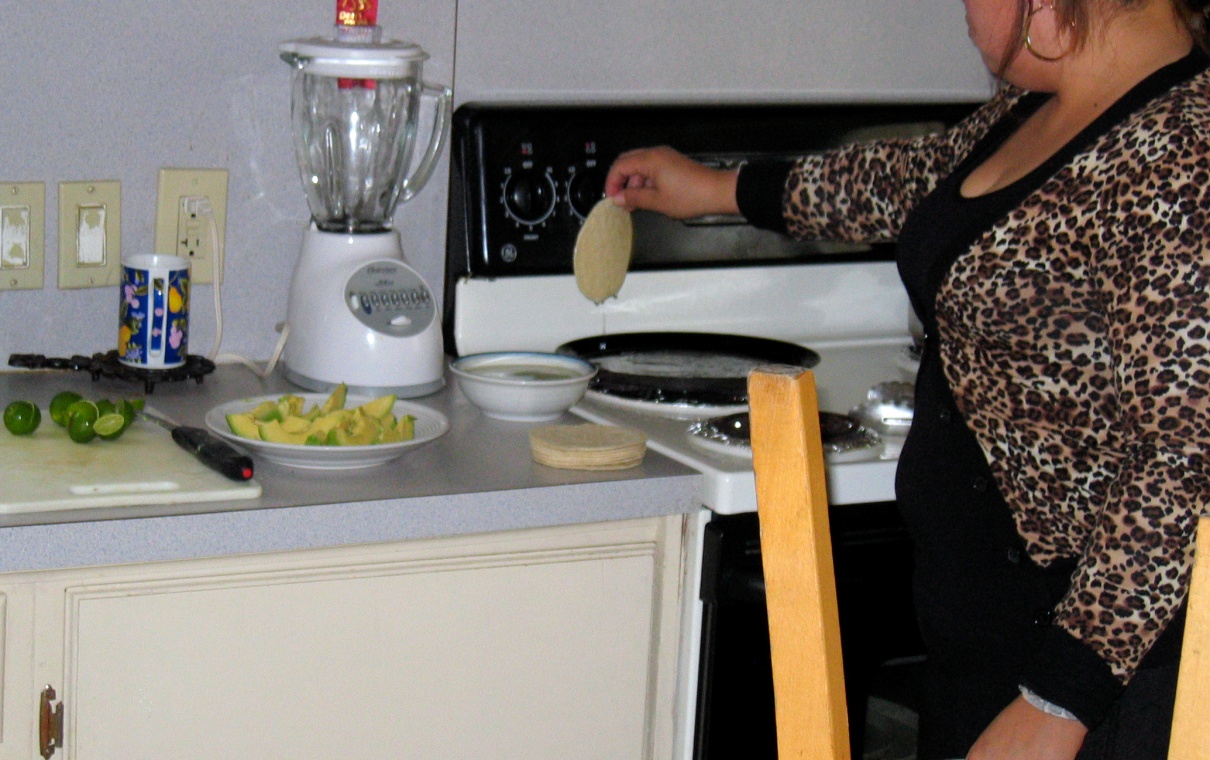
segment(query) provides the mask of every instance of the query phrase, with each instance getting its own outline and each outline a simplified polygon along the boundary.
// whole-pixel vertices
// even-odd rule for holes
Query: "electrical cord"
[[[283,351],[289,332],[289,326],[285,323],[279,323],[276,328],[280,336],[272,354],[263,368],[251,360],[236,354],[220,354],[219,351],[223,337],[223,313],[221,295],[223,280],[225,251],[212,207],[207,196],[185,198],[185,209],[188,214],[205,219],[209,230],[214,255],[213,268],[213,286],[215,321],[215,337],[208,358],[215,363],[242,364],[263,379],[272,373]]]

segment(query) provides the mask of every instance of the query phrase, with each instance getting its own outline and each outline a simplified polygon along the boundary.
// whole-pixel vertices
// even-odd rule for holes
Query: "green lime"
[[[126,421],[127,426],[133,423],[136,417],[136,410],[132,403],[128,400],[123,399],[117,402],[115,411],[121,414]]]
[[[93,425],[93,429],[97,436],[104,440],[112,440],[118,438],[124,431],[128,424],[122,414],[115,412],[109,412],[100,416]]]
[[[73,442],[80,443],[88,443],[96,437],[95,424],[95,418],[91,418],[86,414],[77,414],[69,417],[69,421],[67,427],[69,437]]]
[[[70,426],[72,419],[76,417],[87,417],[90,424],[95,423],[100,415],[97,407],[95,403],[89,400],[83,399],[76,401],[69,406],[66,411],[67,424]]]
[[[41,413],[38,406],[28,401],[14,401],[7,406],[3,414],[5,428],[14,435],[26,435],[31,434],[39,427],[41,420]]]
[[[107,414],[117,411],[116,406],[110,399],[100,399],[95,402],[97,408],[99,417],[103,417]]]
[[[67,409],[74,403],[82,399],[81,394],[71,391],[62,391],[54,396],[49,406],[49,413],[53,422],[62,426],[67,426]]]

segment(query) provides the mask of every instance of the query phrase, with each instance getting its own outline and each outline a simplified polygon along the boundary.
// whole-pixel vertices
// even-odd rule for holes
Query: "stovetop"
[[[895,267],[893,247],[885,243],[854,247],[838,240],[796,241],[742,224],[742,219],[698,219],[683,223],[636,211],[632,266],[618,295],[598,305],[582,296],[573,277],[573,245],[587,210],[599,199],[607,167],[622,150],[665,143],[711,165],[730,166],[741,160],[800,155],[872,136],[914,136],[952,122],[970,109],[934,103],[897,107],[806,104],[793,108],[715,108],[466,106],[455,115],[451,132],[450,206],[443,322],[447,352],[457,356],[499,350],[553,351],[563,344],[589,337],[623,333],[702,332],[789,341],[817,351],[823,359],[815,370],[822,410],[844,414],[862,402],[874,385],[915,378],[909,358],[909,303]],[[685,413],[669,418],[590,395],[572,411],[590,421],[635,426],[648,434],[651,448],[703,472],[703,504],[719,513],[752,512],[756,507],[751,458],[691,439]],[[898,445],[889,439],[867,456],[828,461],[830,499],[835,505],[891,501]]]
[[[703,472],[702,503],[718,514],[736,514],[756,511],[755,483],[751,458],[741,452],[731,453],[716,447],[704,447],[689,433],[693,420],[683,416],[668,417],[621,406],[589,393],[571,412],[591,422],[635,427],[647,434],[649,448]],[[914,363],[909,357],[910,337],[811,345],[823,358],[814,370],[821,410],[844,414],[865,400],[867,391],[878,383],[895,380],[911,380],[914,376]],[[849,458],[827,462],[829,502],[834,505],[875,503],[894,500],[894,479],[900,439],[887,437],[864,458]]]

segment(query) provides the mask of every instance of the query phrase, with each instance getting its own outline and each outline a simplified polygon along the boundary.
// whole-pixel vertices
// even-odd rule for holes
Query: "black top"
[[[954,727],[947,738],[927,739],[922,715],[922,757],[960,757],[996,713],[1015,696],[1019,682],[1075,713],[1086,725],[1097,726],[1122,689],[1104,660],[1061,628],[1049,625],[1051,610],[1067,591],[1075,557],[1040,568],[1031,561],[976,438],[963,421],[946,380],[937,338],[934,302],[952,264],[1074,156],[1144,104],[1206,68],[1207,56],[1196,51],[1147,78],[1035,171],[1006,188],[975,198],[962,198],[959,187],[971,170],[993,153],[1048,96],[1028,94],[969,153],[955,171],[913,210],[899,235],[898,261],[902,278],[928,335],[916,386],[916,412],[912,430],[898,462],[897,496],[916,543],[916,586],[923,635],[943,667],[950,666],[954,679],[932,697],[947,705]],[[789,164],[751,164],[740,173],[736,199],[750,223],[785,231],[782,214]],[[1180,627],[1176,619],[1147,656],[1144,666],[1172,658],[1179,647]]]
[[[970,172],[995,152],[1050,95],[1027,94],[911,213],[899,235],[897,262],[904,285],[925,330],[926,340],[917,377],[913,425],[898,462],[896,496],[917,548],[917,599],[923,627],[934,621],[961,622],[964,631],[933,631],[950,645],[958,638],[981,650],[1017,651],[1005,659],[1001,694],[1005,704],[1015,697],[1015,684],[1023,684],[1077,715],[1088,726],[1097,726],[1122,688],[1104,659],[1063,630],[1049,625],[1051,611],[1067,591],[1076,556],[1041,568],[1031,562],[978,441],[962,419],[945,375],[935,316],[935,301],[950,267],[989,230],[1084,149],[1148,101],[1207,67],[1206,55],[1197,51],[1145,79],[1033,172],[1003,188],[974,198],[962,197],[960,188]],[[1160,665],[1175,658],[1183,625],[1176,623],[1156,644],[1147,662]]]

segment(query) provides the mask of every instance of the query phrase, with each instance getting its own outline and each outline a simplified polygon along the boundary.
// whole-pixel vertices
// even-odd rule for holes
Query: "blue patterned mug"
[[[149,369],[166,369],[184,365],[187,354],[190,272],[188,259],[164,254],[139,254],[122,258],[121,274],[118,349],[119,360],[127,365]]]

